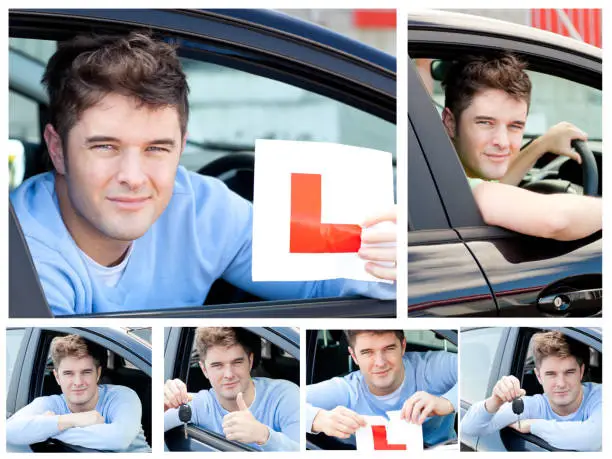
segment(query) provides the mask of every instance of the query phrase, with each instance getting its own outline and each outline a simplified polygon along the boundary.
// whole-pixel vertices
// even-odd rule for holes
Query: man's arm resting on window
[[[7,443],[17,445],[29,445],[35,443],[44,441],[61,432],[58,423],[59,416],[44,414],[52,408],[47,405],[44,398],[37,398],[31,403],[21,409],[6,421],[6,435]]]
[[[543,439],[556,448],[581,451],[597,451],[601,450],[602,444],[602,415],[600,410],[590,416],[586,421],[579,422],[573,421],[564,422],[552,420],[545,420],[537,419],[531,420],[531,433]]]
[[[566,241],[580,239],[594,233],[602,228],[602,199],[593,197],[567,194],[540,194],[512,186],[499,183],[484,182],[477,185],[473,190],[474,197],[485,222],[490,225],[499,226],[527,235]]]
[[[505,402],[502,406],[496,413],[489,413],[485,407],[485,401],[481,401],[473,404],[460,422],[461,433],[465,435],[476,436],[487,435],[495,432],[511,424],[517,420],[517,416],[512,411],[511,404]]]
[[[77,445],[94,449],[117,451],[126,450],[136,438],[141,429],[141,423],[142,409],[140,400],[135,392],[127,388],[112,402],[113,406],[110,408],[106,419],[107,423],[91,425],[86,427],[69,429],[53,437],[66,443]]]

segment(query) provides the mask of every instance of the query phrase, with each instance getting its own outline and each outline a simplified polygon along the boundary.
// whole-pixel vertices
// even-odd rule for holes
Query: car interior
[[[530,109],[530,115],[537,119],[533,123],[536,131],[529,132],[529,116],[522,149],[557,122],[562,120],[573,122],[589,133],[588,148],[593,154],[597,168],[598,180],[597,195],[602,197],[602,153],[601,114],[598,119],[599,127],[592,122],[584,121],[573,112],[575,101],[585,98],[601,113],[601,92],[596,89],[541,72],[527,70],[534,83],[534,89],[532,94],[532,105],[538,105],[541,101],[534,96],[545,84],[556,85],[563,92],[576,93],[567,98],[568,102],[557,102],[556,110],[561,118],[553,122],[546,119],[542,120],[539,113],[534,117],[533,115],[540,107]],[[551,153],[546,153],[538,160],[527,174],[519,186],[543,193],[564,192],[582,193],[584,185],[583,169],[581,165],[569,158]],[[444,94],[441,84],[453,60],[446,57],[440,58],[424,59],[431,61],[426,71],[424,66],[418,67],[422,77],[431,81],[432,89],[432,101],[440,115],[444,107]],[[542,103],[542,110],[548,109]]]
[[[120,385],[128,387],[134,390],[137,394],[141,402],[142,410],[142,426],[145,437],[150,446],[152,443],[152,431],[151,378],[128,361],[123,357],[107,349],[98,346],[94,353],[99,356],[102,367],[102,371],[99,384],[105,384]],[[42,392],[36,396],[44,396],[48,395],[61,394],[61,388],[57,383],[53,374],[53,364],[50,353],[50,349],[48,348],[45,369],[42,384]],[[48,347],[53,337],[63,335],[57,334],[47,333],[43,340]]]
[[[342,377],[359,369],[349,354],[347,341],[343,330],[316,330],[309,333],[316,333],[316,347],[313,360],[313,369],[309,371],[312,376],[311,385],[336,377]],[[449,341],[436,331],[432,330],[404,330],[406,341],[405,352],[422,352],[443,350],[456,353],[458,347]],[[308,440],[323,449],[355,449],[354,439],[345,440],[329,437],[321,433],[315,436],[308,433]],[[458,420],[455,416],[455,432],[458,432]],[[427,448],[434,445],[423,445]]]
[[[247,334],[250,346],[254,355],[254,359],[251,374],[254,377],[264,377],[274,379],[282,379],[290,381],[299,386],[299,360],[284,351],[279,347],[251,332],[243,329]],[[202,390],[207,390],[211,388],[210,382],[204,375],[199,365],[199,356],[195,347],[195,336],[191,351],[189,367],[186,381],[188,392],[196,393]]]

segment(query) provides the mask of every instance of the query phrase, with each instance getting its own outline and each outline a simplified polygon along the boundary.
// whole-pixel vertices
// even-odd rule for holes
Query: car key
[[[520,415],[523,413],[524,409],[524,403],[522,399],[523,398],[517,398],[512,401],[512,412],[518,416],[518,425],[519,429],[521,428],[520,421]]]
[[[187,423],[190,422],[192,415],[192,411],[190,405],[186,404],[182,404],[179,408],[179,420],[184,424],[184,428],[185,438],[186,440],[188,438],[187,431],[186,426],[187,428]]]

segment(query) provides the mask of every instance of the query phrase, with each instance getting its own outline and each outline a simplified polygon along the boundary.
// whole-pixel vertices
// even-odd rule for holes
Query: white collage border
[[[461,318],[423,318],[410,320],[406,318],[407,289],[405,283],[398,282],[398,319],[281,319],[37,319],[8,319],[8,263],[1,263],[0,269],[2,308],[6,313],[1,316],[3,327],[61,326],[112,327],[116,326],[153,327],[153,347],[152,406],[162,406],[163,392],[163,326],[276,326],[299,327],[303,345],[306,329],[380,328],[399,329],[455,329],[468,326],[547,326],[556,327],[567,326],[569,319]],[[299,8],[394,8],[398,10],[397,56],[398,99],[397,152],[407,152],[407,116],[400,116],[407,113],[407,97],[406,70],[408,65],[406,48],[407,36],[406,22],[409,9],[436,8],[444,9],[491,8],[574,8],[603,8],[603,38],[604,62],[608,62],[609,26],[612,26],[612,7],[604,7],[604,0],[576,2],[505,0],[493,3],[482,0],[393,0],[343,0],[280,1],[260,0],[256,2],[244,0],[207,0],[197,1],[189,0],[179,3],[184,8]],[[153,454],[120,453],[117,457],[160,457],[193,458],[193,453],[163,453],[163,411],[153,409],[152,419],[154,436]],[[156,0],[146,3],[127,1],[117,2],[92,0],[86,7],[101,7],[165,8],[170,2]],[[398,154],[398,209],[407,209],[406,155]],[[83,2],[64,0],[53,2],[19,2],[9,0],[8,7],[31,7],[78,8],[83,6]],[[600,327],[606,330],[605,319],[571,319],[571,326]],[[398,260],[406,259],[407,236],[404,231],[398,234]],[[8,261],[8,239],[5,234],[9,222],[3,219],[4,236],[0,245],[0,259]],[[299,376],[303,386],[306,374],[306,360],[305,345],[300,348],[301,367]],[[369,455],[353,451],[333,451],[335,457],[369,457]],[[604,90],[603,127],[610,118],[609,98]],[[321,457],[322,453],[301,451],[300,453],[278,453],[294,457]],[[7,62],[8,36],[5,32],[0,48],[5,66]],[[8,138],[8,109],[2,112],[3,138]],[[604,389],[604,413],[612,413],[612,399]],[[407,279],[407,267],[405,263],[398,263],[398,279]],[[398,228],[407,228],[407,214],[399,212]],[[5,431],[4,423],[0,429],[0,451],[5,452]],[[6,219],[8,199],[0,200],[0,215]],[[6,394],[4,360],[0,367],[0,380]],[[604,157],[604,177],[611,176],[610,161]],[[612,253],[610,238],[604,238],[604,254]],[[2,91],[0,105],[8,107],[8,91]],[[246,457],[251,453],[217,453],[227,457]],[[609,278],[609,263],[604,255],[603,270],[605,279]],[[604,414],[603,433],[608,432],[611,425],[609,417]],[[6,396],[2,395],[0,403],[0,413],[6,413]],[[375,457],[399,457],[400,452],[385,452]],[[0,349],[6,349],[6,332],[0,334]],[[604,357],[604,381],[608,381],[609,367]],[[604,210],[604,226],[607,227],[612,214]],[[8,71],[2,73],[3,87],[8,88]],[[3,9],[5,28],[8,32],[8,8]],[[9,181],[7,169],[0,169],[5,184]],[[608,451],[608,442],[604,433],[603,451]],[[425,456],[439,457],[440,454],[425,452]],[[84,457],[103,457],[99,454],[85,454]],[[555,453],[562,456],[587,453]],[[606,340],[603,345],[604,355],[608,354]],[[305,391],[301,390],[302,406],[305,400]],[[304,411],[302,409],[302,431],[304,431]],[[480,453],[479,457],[490,457],[490,453]],[[605,454],[591,452],[588,457]],[[301,445],[303,451],[306,441],[302,437]],[[504,453],[513,456],[521,453]],[[603,87],[608,87],[604,78]],[[10,457],[21,457],[11,453]]]

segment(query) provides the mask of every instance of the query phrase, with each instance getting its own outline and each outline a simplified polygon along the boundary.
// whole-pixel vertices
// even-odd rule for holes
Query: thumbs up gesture
[[[242,392],[239,392],[236,398],[236,403],[239,411],[233,411],[224,416],[222,425],[225,436],[229,440],[239,441],[245,443],[256,443],[259,445],[265,444],[268,440],[270,432],[268,427],[255,419],[253,415],[250,411],[244,399]]]

